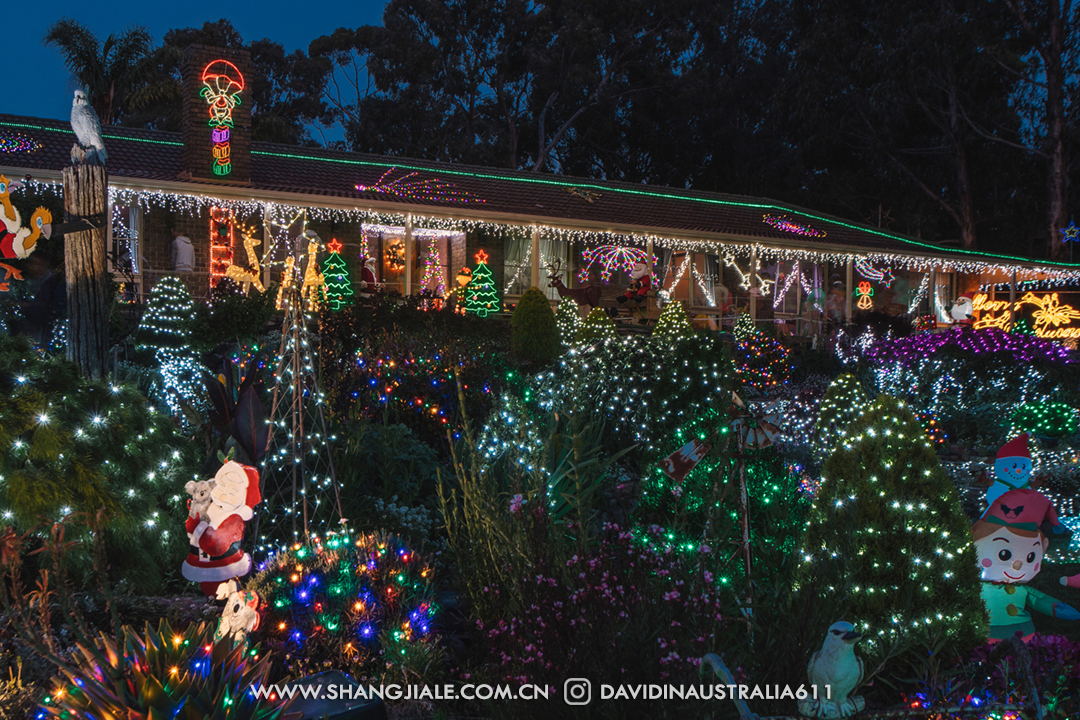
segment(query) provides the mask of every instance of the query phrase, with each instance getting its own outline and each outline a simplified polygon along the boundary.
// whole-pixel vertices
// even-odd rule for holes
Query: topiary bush
[[[923,429],[905,402],[883,395],[852,423],[823,468],[821,487],[812,507],[800,550],[803,583],[812,577],[828,580],[818,586],[820,601],[832,604],[837,619],[842,617],[857,625],[867,636],[860,646],[870,659],[869,668],[890,656],[944,639],[952,651],[968,652],[986,636],[987,616],[981,597],[977,558],[956,488],[944,471]]]
[[[670,301],[664,308],[654,330],[654,335],[672,338],[685,338],[693,335],[694,331],[681,301]]]
[[[341,534],[310,548],[301,546],[271,556],[247,584],[247,589],[257,591],[262,599],[260,628],[252,635],[276,653],[286,672],[295,677],[331,668],[342,669],[359,678],[381,678],[388,669],[395,673],[431,680],[440,673],[443,652],[437,634],[438,605],[434,589],[434,570],[428,559],[413,550],[393,534],[375,533],[358,535]]]
[[[790,351],[777,339],[766,335],[755,327],[748,314],[743,313],[736,321],[734,331],[736,341],[733,353],[733,358],[738,375],[742,392],[752,394],[761,394],[776,390],[787,383],[791,372],[790,359]]]
[[[582,320],[577,303],[571,297],[563,297],[558,304],[555,313],[555,320],[561,345],[563,349],[569,348],[573,343]]]
[[[608,313],[600,308],[593,308],[579,326],[574,339],[575,343],[593,343],[603,340],[618,338],[615,325]]]
[[[511,319],[513,349],[533,366],[544,367],[554,361],[560,352],[560,342],[554,314],[547,299],[539,289],[534,287],[527,289],[518,302]]]

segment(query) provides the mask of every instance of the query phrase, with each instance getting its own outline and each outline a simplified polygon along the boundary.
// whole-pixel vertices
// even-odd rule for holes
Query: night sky
[[[2,86],[4,98],[0,105],[0,112],[48,118],[69,118],[74,85],[57,49],[43,45],[41,41],[50,25],[65,16],[84,24],[102,40],[132,25],[144,25],[152,34],[157,45],[169,29],[200,26],[205,22],[228,18],[246,42],[265,37],[283,44],[287,52],[307,48],[312,39],[331,33],[338,27],[356,27],[367,24],[380,24],[385,0],[321,0],[310,5],[265,1],[236,0],[224,3],[194,3],[183,0],[111,0],[95,3],[60,0],[42,3],[31,0],[7,5],[4,12],[8,52]]]

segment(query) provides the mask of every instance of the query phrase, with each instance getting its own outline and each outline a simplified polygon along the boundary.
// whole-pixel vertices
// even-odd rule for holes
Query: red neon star
[[[327,245],[327,249],[332,253],[338,253],[342,250],[343,246],[340,242],[333,238]]]
[[[485,264],[488,258],[488,254],[481,248],[475,256],[476,260],[478,264]]]

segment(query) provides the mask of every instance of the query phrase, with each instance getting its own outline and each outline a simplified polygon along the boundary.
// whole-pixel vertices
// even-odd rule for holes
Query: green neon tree
[[[330,255],[322,263],[322,271],[326,281],[325,289],[328,303],[332,310],[339,310],[352,302],[350,298],[353,294],[351,278],[346,264],[340,253],[343,244],[334,239],[326,245]]]
[[[497,291],[491,271],[487,264],[488,254],[482,249],[475,254],[477,265],[473,272],[472,279],[467,288],[466,310],[480,317],[486,317],[489,313],[496,312],[499,308]]]

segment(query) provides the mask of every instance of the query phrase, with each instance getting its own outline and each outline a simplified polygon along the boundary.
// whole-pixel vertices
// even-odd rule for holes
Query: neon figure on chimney
[[[200,92],[209,105],[209,125],[212,129],[213,155],[215,159],[213,169],[215,175],[225,176],[231,173],[230,138],[233,125],[232,110],[241,103],[240,93],[244,88],[244,79],[236,66],[230,62],[221,59],[210,62],[204,69],[201,78],[204,86]]]

